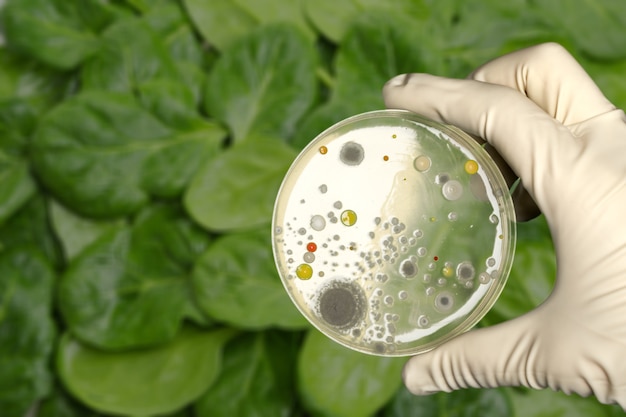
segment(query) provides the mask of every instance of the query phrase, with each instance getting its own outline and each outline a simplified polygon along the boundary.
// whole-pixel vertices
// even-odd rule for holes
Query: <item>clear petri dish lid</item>
[[[288,294],[303,315],[318,329],[336,342],[360,352],[383,356],[411,355],[427,351],[474,326],[493,305],[506,282],[513,259],[516,235],[514,210],[508,187],[497,166],[483,148],[463,131],[402,110],[380,110],[357,115],[340,122],[320,134],[298,156],[286,174],[277,197],[272,222],[272,244],[277,269]]]

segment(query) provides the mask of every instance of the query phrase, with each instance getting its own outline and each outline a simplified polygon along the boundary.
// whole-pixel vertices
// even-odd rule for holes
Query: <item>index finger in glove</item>
[[[517,90],[527,96],[547,113],[560,122],[567,126],[582,122],[600,114],[613,110],[615,106],[609,102],[586,72],[567,50],[557,43],[546,43],[524,49],[505,55],[487,63],[475,70],[468,78],[480,81],[507,86]]]
[[[554,185],[567,171],[562,168],[563,164],[568,164],[575,160],[580,144],[574,141],[569,130],[528,98],[509,87],[470,80],[451,79],[425,74],[405,74],[392,79],[384,86],[383,95],[387,107],[411,110],[426,117],[456,126],[465,131],[483,138],[493,145],[522,180],[525,186],[531,193],[545,214],[546,198],[550,198]]]

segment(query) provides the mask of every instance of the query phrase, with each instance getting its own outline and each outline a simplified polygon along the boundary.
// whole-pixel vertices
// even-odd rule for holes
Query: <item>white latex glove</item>
[[[555,288],[545,303],[526,315],[495,326],[470,331],[427,353],[411,358],[405,367],[404,380],[409,390],[418,395],[470,387],[523,386],[535,388],[550,388],[584,396],[593,394],[603,403],[617,402],[626,409],[626,116],[611,104],[577,62],[559,45],[550,43],[522,50],[499,58],[479,68],[466,80],[449,79],[423,74],[398,75],[384,86],[386,107],[406,109],[460,128],[485,139],[496,148],[521,179],[548,221],[557,254],[557,278]]]

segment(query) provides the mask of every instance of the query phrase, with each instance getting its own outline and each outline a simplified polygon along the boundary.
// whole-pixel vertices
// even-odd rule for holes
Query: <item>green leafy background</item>
[[[427,72],[460,79],[481,63],[512,50],[546,41],[559,41],[577,58],[615,105],[626,108],[626,3],[622,0],[387,0],[0,0],[0,417],[187,416],[287,417],[622,416],[620,408],[563,393],[512,388],[462,391],[415,398],[401,385],[402,358],[380,358],[349,351],[313,330],[290,303],[275,271],[268,234],[275,193],[286,170],[301,148],[330,124],[360,112],[382,108],[381,87],[388,78],[403,72]],[[504,293],[479,326],[491,325],[521,315],[543,301],[552,288],[555,271],[554,249],[543,217],[520,225],[516,259]]]

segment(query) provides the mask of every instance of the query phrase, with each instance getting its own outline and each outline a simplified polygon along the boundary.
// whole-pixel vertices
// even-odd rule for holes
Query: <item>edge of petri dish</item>
[[[438,123],[408,110],[387,109],[372,111],[351,116],[329,127],[320,133],[303,148],[294,160],[286,173],[276,196],[271,225],[272,247],[276,267],[286,292],[298,310],[307,320],[315,328],[337,343],[353,350],[370,355],[387,357],[408,356],[427,352],[474,327],[494,305],[506,284],[512,265],[515,251],[516,235],[515,212],[507,184],[499,169],[489,154],[473,139],[466,133],[454,126]],[[305,155],[318,145],[319,140],[340,129],[355,122],[381,118],[398,118],[424,125],[441,132],[468,149],[477,160],[481,168],[485,170],[493,189],[502,191],[496,197],[500,212],[505,214],[500,220],[504,237],[502,250],[503,256],[501,264],[498,270],[498,277],[483,296],[478,306],[467,315],[446,334],[418,346],[403,350],[378,352],[373,349],[366,349],[360,346],[349,343],[335,336],[331,331],[310,318],[310,312],[300,305],[289,289],[286,278],[282,274],[278,260],[278,249],[275,235],[277,216],[280,199],[288,179]]]

